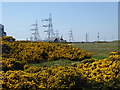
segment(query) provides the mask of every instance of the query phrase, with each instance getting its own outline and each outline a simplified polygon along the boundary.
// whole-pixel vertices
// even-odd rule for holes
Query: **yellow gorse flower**
[[[103,59],[104,60],[87,59],[91,57],[91,54],[84,50],[80,50],[77,48],[70,45],[58,43],[57,44],[53,43],[41,42],[28,42],[24,41],[24,42],[19,41],[13,42],[4,42],[4,40],[2,44],[3,46],[3,59],[1,63],[2,63],[3,72],[0,72],[2,74],[0,78],[2,83],[3,89],[20,90],[25,89],[38,90],[42,88],[48,88],[46,89],[53,88],[79,88],[83,89],[87,88],[87,86],[92,88],[93,87],[101,89],[101,87],[105,87],[120,88],[119,85],[120,79],[120,58],[119,51],[117,52],[111,52],[109,58]],[[56,60],[60,58],[63,58],[71,60],[79,60],[79,61],[83,60],[82,62],[78,64],[74,64],[74,63],[70,66],[60,66],[56,65],[51,67],[41,67],[29,66],[25,64],[33,62],[37,63],[42,61],[45,60]],[[84,58],[85,59],[87,60],[85,62]]]

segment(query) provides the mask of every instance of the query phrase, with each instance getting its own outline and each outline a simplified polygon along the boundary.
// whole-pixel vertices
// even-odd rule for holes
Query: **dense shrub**
[[[22,62],[18,61],[14,58],[2,58],[2,69],[3,71],[14,70],[23,70],[24,68],[25,62]]]
[[[39,68],[42,69],[37,72],[33,73],[28,73],[28,69],[27,71],[8,71],[5,73],[3,73],[3,79],[2,84],[4,89],[15,89],[19,90],[24,89],[33,89],[48,88],[46,89],[53,88],[85,88],[86,86],[86,80],[83,79],[80,73],[80,72],[77,71],[76,68],[68,67],[62,67],[58,66],[60,67],[55,67],[49,68],[47,67],[43,68]],[[34,68],[36,67],[31,67]]]
[[[33,66],[31,67],[27,65],[24,66],[24,71],[8,71],[3,73],[3,78],[2,84],[4,89],[15,89],[19,90],[24,89],[34,89],[47,88],[45,89],[54,88],[70,88],[89,89],[106,89],[104,90],[113,89],[120,89],[120,60],[115,60],[116,58],[115,56],[114,60],[110,58],[101,60],[96,60],[93,62],[88,62],[84,63],[84,62],[80,64],[72,66],[59,66],[55,65],[50,67],[37,67]]]
[[[16,41],[14,40],[16,39],[11,36],[6,36],[2,37],[2,40],[5,41]]]
[[[3,53],[3,57],[7,57],[16,58],[17,60],[37,63],[42,61],[43,60],[56,60],[62,58],[68,59],[71,60],[80,60],[80,61],[91,57],[91,53],[88,52],[84,50],[80,50],[77,48],[67,44],[55,43],[39,42],[28,42],[26,41],[22,42],[24,41],[8,42],[4,42],[3,40],[2,45]]]
[[[111,52],[109,58],[106,58],[102,60],[98,60],[91,58],[91,54],[84,50],[81,50],[77,48],[67,44],[56,43],[38,42],[19,41],[11,42],[7,42],[3,41],[2,44],[3,53],[2,56],[2,61],[0,61],[1,64],[2,62],[2,67],[4,71],[5,72],[0,72],[3,75],[0,77],[0,81],[2,85],[3,89],[7,90],[11,89],[12,90],[22,90],[26,89],[35,90],[43,88],[49,89],[52,88],[52,89],[57,88],[66,88],[73,89],[71,88],[88,89],[98,89],[102,90],[115,89],[120,89],[120,51],[116,52]],[[82,62],[80,64],[72,63],[71,66],[59,66],[55,65],[50,67],[39,67],[24,65],[27,63],[35,63],[47,60],[56,60],[62,58],[63,58],[71,60],[78,60]]]
[[[97,88],[98,87],[102,89],[105,88],[103,89],[107,88],[106,89],[110,88],[113,89],[119,88],[120,90],[120,55],[116,54],[113,55],[113,54],[107,59],[108,58],[101,60],[97,61],[97,60],[92,63],[79,64],[77,67],[81,69],[78,69],[82,72],[83,76],[87,78],[88,80],[92,81],[91,83],[96,86],[93,86]],[[116,53],[120,53],[118,52],[120,51],[116,52]],[[93,82],[94,80],[95,82],[95,83]]]

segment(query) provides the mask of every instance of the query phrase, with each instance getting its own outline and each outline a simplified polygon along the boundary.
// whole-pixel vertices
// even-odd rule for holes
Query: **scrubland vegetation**
[[[120,51],[114,50],[107,54],[110,56],[106,56],[106,58],[99,59],[94,57],[94,53],[86,51],[86,50],[74,45],[69,45],[65,43],[53,43],[41,42],[19,41],[15,41],[15,39],[8,37],[3,37],[2,44],[2,53],[1,60],[3,61],[0,61],[2,69],[1,74],[0,81],[2,85],[2,89],[4,90],[8,89],[15,90],[22,90],[24,89],[35,90],[43,88],[49,89],[52,88],[67,88],[71,89],[74,88],[78,88],[82,90],[87,89],[89,90],[94,89],[103,89],[107,90],[112,89],[120,89]],[[9,38],[13,40],[6,40],[6,38]],[[52,62],[52,64],[49,63]],[[69,64],[64,64],[67,63]]]

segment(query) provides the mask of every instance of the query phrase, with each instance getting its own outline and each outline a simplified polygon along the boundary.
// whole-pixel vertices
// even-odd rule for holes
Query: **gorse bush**
[[[84,50],[79,50],[78,48],[71,46],[67,44],[55,43],[39,42],[28,42],[26,41],[22,42],[24,41],[8,42],[4,42],[3,40],[2,45],[3,53],[3,57],[8,57],[15,58],[20,61],[34,62],[38,63],[36,62],[41,62],[43,60],[56,60],[62,58],[68,59],[71,60],[80,60],[80,61],[84,59],[89,58],[91,57],[91,53],[88,52]]]
[[[68,67],[60,67],[60,65],[57,69],[55,68],[41,68],[41,70],[35,73],[28,73],[25,71],[8,71],[5,73],[3,73],[3,82],[2,80],[3,89],[15,89],[19,90],[24,89],[33,89],[48,88],[46,89],[53,88],[76,88],[74,87],[79,88],[84,88],[86,84],[85,80],[82,78],[80,72],[78,72],[77,73],[76,68]],[[34,66],[33,68],[35,68]]]
[[[120,83],[119,85],[120,81],[120,54],[119,56],[117,55],[112,56],[112,57],[111,59],[111,54],[110,57],[108,59],[98,60],[100,61],[95,61],[92,63],[78,64],[78,66],[76,67],[80,68],[79,70],[81,71],[82,75],[88,79],[88,80],[92,81],[93,84],[93,80],[95,82],[94,85],[100,88],[104,88],[103,87],[107,89],[108,88],[112,88],[110,89],[115,88],[113,89],[118,88],[120,89]]]
[[[24,68],[25,62],[22,62],[18,61],[14,58],[2,58],[2,69],[3,71],[14,70],[23,70]]]
[[[2,84],[4,89],[15,89],[19,90],[24,89],[34,89],[47,88],[45,89],[54,88],[71,88],[90,89],[120,89],[120,60],[116,59],[115,61],[116,57],[111,59],[111,56],[110,58],[101,60],[94,60],[93,62],[83,63],[72,66],[59,66],[55,65],[50,67],[39,67],[24,65],[24,69],[23,71],[19,70],[20,71],[13,70],[15,71],[10,71],[10,70],[5,73],[5,72],[2,73],[3,77],[2,78]],[[115,54],[114,56],[116,56]]]
[[[3,49],[2,56],[2,60],[1,62],[3,71],[0,72],[2,74],[0,77],[0,81],[2,85],[2,89],[5,90],[22,90],[26,89],[31,90],[38,90],[42,88],[48,89],[53,88],[51,89],[57,88],[61,88],[59,89],[66,88],[71,89],[78,88],[83,90],[88,89],[108,90],[111,89],[120,89],[120,51],[116,52],[115,51],[110,53],[108,58],[102,59],[104,60],[99,60],[91,58],[91,53],[88,52],[84,50],[81,50],[77,48],[67,44],[57,43],[37,42],[21,41],[10,42],[2,41],[2,51]],[[56,65],[49,67],[44,66],[44,67],[29,66],[28,63],[40,63],[43,61],[48,61],[52,60],[63,59],[68,59],[73,61],[77,60],[82,62],[78,64],[77,63],[73,63],[69,66],[60,66]]]
[[[16,39],[11,36],[6,36],[2,37],[2,40],[5,41],[16,41],[14,40]]]

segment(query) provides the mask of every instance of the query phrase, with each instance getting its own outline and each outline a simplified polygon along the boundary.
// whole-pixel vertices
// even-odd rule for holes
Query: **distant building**
[[[54,41],[55,42],[61,42],[65,43],[66,41],[66,39],[65,41],[61,35],[61,39],[59,36],[59,38],[55,38]]]
[[[6,32],[4,32],[4,27],[1,23],[0,26],[0,37],[6,36]]]

